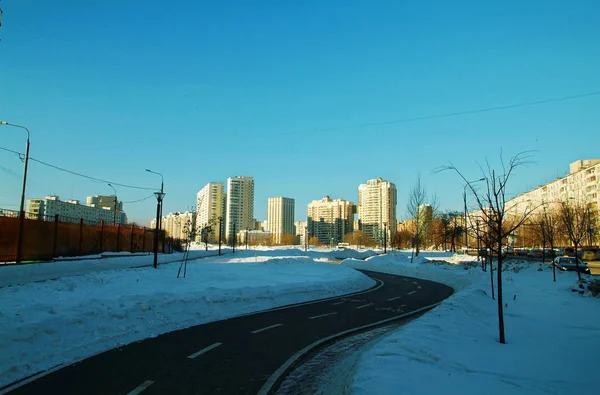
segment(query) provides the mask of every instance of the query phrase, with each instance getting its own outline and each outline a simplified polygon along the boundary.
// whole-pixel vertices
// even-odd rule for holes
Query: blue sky
[[[444,209],[462,209],[462,182],[452,173],[432,174],[432,170],[451,161],[473,179],[481,177],[478,165],[488,158],[495,166],[502,150],[505,158],[526,150],[535,150],[534,164],[517,170],[508,191],[514,195],[565,174],[569,163],[579,158],[599,158],[600,96],[438,119],[362,127],[357,125],[513,104],[600,91],[600,1],[555,1],[274,1],[52,1],[4,0],[0,4],[4,12],[0,34],[0,119],[30,128],[32,157],[91,176],[143,187],[159,187],[160,178],[144,171],[147,167],[165,174],[165,212],[182,211],[195,203],[195,193],[209,181],[225,181],[231,175],[249,175],[255,177],[255,217],[265,220],[267,197],[282,196],[296,198],[296,220],[305,220],[307,203],[327,195],[356,202],[358,184],[379,176],[397,184],[399,217],[404,215],[409,191],[418,175]],[[113,193],[107,185],[66,174],[33,162],[30,167],[27,198],[56,194],[65,199]],[[18,209],[23,164],[16,155],[0,150],[0,208]],[[130,219],[147,224],[154,215],[155,198],[124,205]],[[23,152],[25,139],[21,130],[0,125],[0,147]],[[118,197],[126,202],[143,198],[152,192],[117,186]]]

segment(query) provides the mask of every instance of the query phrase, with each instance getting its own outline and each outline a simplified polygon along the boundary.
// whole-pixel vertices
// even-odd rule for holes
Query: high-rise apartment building
[[[308,204],[308,225],[307,223],[309,238],[316,236],[321,244],[333,245],[343,241],[344,235],[353,231],[353,221],[355,210],[354,203],[341,199],[332,200],[329,196],[319,200],[315,200]]]
[[[523,193],[516,197],[507,201],[505,206],[508,214],[522,212],[527,209],[536,208],[540,210],[554,204],[565,202],[578,202],[584,204],[588,204],[592,212],[597,218],[598,210],[600,206],[600,159],[593,160],[578,160],[570,164],[570,170],[568,174],[551,182],[527,192]]]
[[[360,184],[358,190],[358,205],[359,229],[368,237],[380,244],[383,244],[383,235],[384,229],[387,229],[387,237],[390,241],[390,236],[396,233],[396,220],[397,190],[394,184],[379,177],[379,178],[369,180],[364,184]]]
[[[226,226],[226,234],[229,244],[233,239],[237,231],[254,228],[254,181],[252,177],[246,176],[237,176],[228,178],[227,183]]]
[[[203,187],[197,194],[197,213],[196,224],[197,228],[203,228],[210,225],[210,231],[208,237],[209,242],[214,242],[218,240],[219,220],[220,216],[223,222],[221,228],[222,235],[225,235],[225,199],[224,186],[222,182],[210,182]],[[198,240],[201,236],[200,232],[197,233]]]
[[[165,230],[166,236],[174,239],[185,240],[189,239],[193,221],[193,213],[188,211],[184,213],[170,213],[167,215],[162,217],[161,222],[161,229]],[[151,221],[151,227],[153,230],[156,226],[156,221],[155,219]]]
[[[267,211],[267,230],[272,233],[275,244],[281,244],[283,234],[294,235],[294,211],[295,203],[293,198],[279,197],[268,198]]]
[[[305,243],[305,239],[307,231],[307,221],[296,221],[295,223],[294,221],[295,233],[296,237],[299,244],[304,245]]]

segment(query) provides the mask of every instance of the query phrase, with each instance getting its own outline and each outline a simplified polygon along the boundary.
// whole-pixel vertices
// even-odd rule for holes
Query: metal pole
[[[388,224],[384,223],[384,253],[387,253],[387,225]]]
[[[246,229],[246,237],[245,237],[246,251],[248,248],[248,229]]]
[[[115,188],[109,183],[108,182],[108,186],[109,186],[113,189],[114,193],[114,205],[113,212],[114,210],[113,217],[113,226],[117,225],[116,224],[116,219],[117,201],[117,193]]]
[[[236,234],[236,224],[234,221],[233,226],[233,239],[232,244],[233,248],[232,253],[235,253]]]
[[[467,183],[464,187],[463,191],[464,207],[464,222],[465,242],[465,254],[469,253],[468,252],[468,232],[467,215],[467,211],[466,192],[466,188],[468,184]]]
[[[22,255],[23,233],[25,214],[24,209],[25,200],[26,184],[27,177],[28,165],[30,146],[30,133],[29,129],[23,126],[9,123],[4,121],[0,121],[0,125],[4,125],[11,126],[23,129],[27,132],[27,136],[26,149],[24,161],[24,170],[22,186],[22,190],[20,202],[19,221],[17,237],[17,242],[16,263],[20,263],[22,259]]]
[[[218,217],[219,223],[219,240],[218,255],[221,255],[221,251],[222,233],[222,217]]]
[[[159,225],[160,207],[160,199],[157,195],[157,205],[156,220],[154,236],[154,255],[153,268],[157,268],[158,246]]]
[[[308,235],[307,228],[305,225],[305,235],[304,239],[305,243],[304,242],[305,246],[305,252],[307,251]]]

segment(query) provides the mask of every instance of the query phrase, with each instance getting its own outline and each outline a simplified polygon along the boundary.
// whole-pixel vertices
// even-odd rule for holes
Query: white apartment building
[[[125,213],[118,209],[115,216],[115,211],[110,207],[98,207],[91,205],[84,205],[80,204],[79,200],[73,200],[61,201],[58,196],[46,196],[44,199],[38,198],[27,199],[26,211],[43,220],[53,221],[56,214],[59,216],[59,221],[77,223],[82,219],[87,224],[98,224],[102,221],[107,225],[112,225],[114,221],[117,224],[123,224],[127,222],[127,217]],[[117,207],[122,207],[122,202],[118,202]],[[114,199],[112,205],[114,208]],[[115,198],[111,195],[110,198]]]
[[[343,241],[344,235],[353,231],[353,221],[355,210],[354,203],[341,199],[332,200],[329,196],[325,196],[322,200],[315,200],[308,204],[308,219],[307,223],[309,239],[316,236],[321,244],[334,245]]]
[[[203,187],[197,194],[197,220],[196,218],[197,227],[211,226],[208,238],[210,242],[214,242],[218,240],[219,221],[218,218],[222,217],[223,221],[221,231],[224,236],[225,232],[225,199],[224,186],[222,182],[210,182]],[[197,234],[197,240],[201,237],[200,233]]]
[[[189,235],[192,228],[193,218],[194,213],[187,211],[184,213],[170,213],[166,216],[163,216],[161,222],[161,229],[165,231],[166,236],[174,239],[187,240],[189,239]],[[151,224],[151,228],[155,228],[156,224],[154,219]]]
[[[295,234],[298,240],[299,244],[303,245],[304,243],[305,245],[305,239],[307,231],[307,221],[296,221],[295,223],[294,221]]]
[[[233,240],[235,232],[246,229],[253,229],[255,224],[254,215],[254,181],[252,177],[246,176],[237,176],[228,178],[227,183],[226,212],[225,232],[228,240]]]
[[[506,202],[506,209],[507,213],[518,213],[522,212],[526,209],[536,209],[541,210],[544,206],[548,207],[558,203],[571,201],[585,204],[589,204],[592,211],[597,215],[600,204],[600,159],[578,160],[570,164],[570,170],[567,175],[554,181],[524,193]]]
[[[384,229],[387,229],[387,239],[390,240],[390,236],[396,233],[396,226],[397,222],[396,218],[397,192],[395,184],[378,177],[378,178],[369,180],[364,184],[360,184],[358,188],[358,220],[359,229],[378,243],[383,244],[383,235]]]
[[[295,235],[294,228],[294,218],[295,202],[293,198],[281,197],[268,198],[267,207],[267,230],[273,234],[273,242],[278,245],[281,244],[283,234]]]

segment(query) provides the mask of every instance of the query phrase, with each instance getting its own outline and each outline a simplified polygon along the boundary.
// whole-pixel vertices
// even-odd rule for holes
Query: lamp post
[[[305,252],[307,251],[308,239],[307,227],[306,225],[304,231]]]
[[[223,218],[222,217],[218,217],[219,223],[219,240],[218,255],[221,255],[221,251],[222,235],[222,222]]]
[[[464,210],[464,221],[465,243],[465,254],[468,254],[468,224],[467,209],[466,190],[467,186],[469,186],[474,183],[479,182],[486,180],[486,179],[487,178],[483,177],[479,179],[474,181],[467,182],[464,186],[463,190]]]
[[[115,188],[109,183],[108,182],[108,186],[112,188],[114,192],[114,207],[113,212],[114,210],[113,217],[113,226],[117,225],[116,224],[116,220],[117,204],[117,193]]]
[[[158,175],[161,177],[161,186],[160,193],[162,193],[164,198],[164,178],[162,174],[151,170],[149,169],[147,169],[144,171]],[[162,215],[162,198],[161,200],[160,207],[160,211],[158,220],[157,224],[157,228],[161,229]]]
[[[384,222],[384,238],[383,242],[384,248],[384,254],[387,253],[387,223]]]
[[[15,262],[20,263],[22,256],[22,251],[23,233],[25,212],[24,211],[26,184],[28,165],[30,145],[30,133],[29,129],[23,126],[9,123],[4,121],[0,121],[0,125],[10,126],[23,129],[27,132],[27,136],[26,149],[24,161],[24,171],[22,185],[22,190],[20,203],[19,220],[17,236],[17,249]]]
[[[236,235],[236,224],[234,221],[233,226],[233,232],[232,249],[232,253],[235,253]]]
[[[164,178],[162,174],[151,170],[146,168],[146,172],[152,173],[161,176],[161,187],[160,192],[155,192],[154,194],[157,199],[157,206],[156,223],[154,239],[154,268],[157,268],[158,242],[159,240],[159,232],[161,228],[162,216],[162,205],[163,199],[165,195],[164,190]]]
[[[246,229],[245,232],[245,247],[247,248],[245,248],[247,251],[248,247],[248,229]]]

